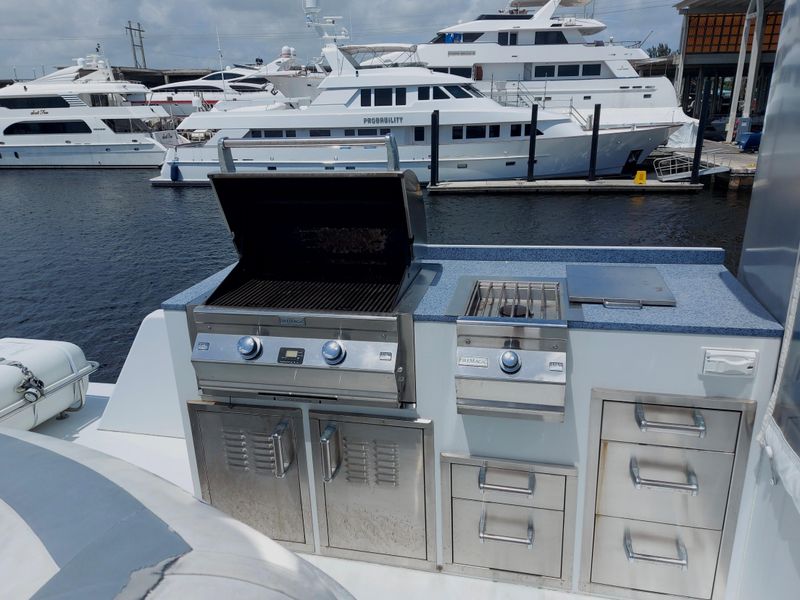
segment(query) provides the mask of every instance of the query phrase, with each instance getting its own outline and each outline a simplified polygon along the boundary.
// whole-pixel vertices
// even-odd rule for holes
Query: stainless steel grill
[[[283,310],[343,311],[352,312],[369,312],[376,313],[389,312],[394,308],[395,300],[400,288],[400,284],[390,283],[302,281],[289,281],[253,279],[213,300],[210,304],[218,306],[235,306],[253,308],[267,308]]]
[[[558,282],[530,281],[478,281],[475,285],[465,312],[466,316],[553,320],[561,320],[560,287]]]

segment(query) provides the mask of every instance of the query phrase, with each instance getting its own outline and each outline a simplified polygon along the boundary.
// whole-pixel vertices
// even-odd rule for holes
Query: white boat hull
[[[165,154],[165,147],[149,138],[141,143],[92,144],[56,144],[6,145],[0,146],[0,168],[157,168],[162,164]]]

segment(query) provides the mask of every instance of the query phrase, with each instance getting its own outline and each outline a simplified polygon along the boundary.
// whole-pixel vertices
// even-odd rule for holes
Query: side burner
[[[562,303],[561,284],[556,281],[502,281],[483,280],[476,282],[465,312],[466,317],[490,317],[534,319],[551,321],[562,319]]]

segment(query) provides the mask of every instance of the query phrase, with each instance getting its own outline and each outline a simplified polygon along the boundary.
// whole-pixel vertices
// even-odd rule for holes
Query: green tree
[[[659,43],[658,45],[652,46],[646,50],[647,54],[652,58],[665,57],[671,55],[673,51],[668,44],[664,43]]]

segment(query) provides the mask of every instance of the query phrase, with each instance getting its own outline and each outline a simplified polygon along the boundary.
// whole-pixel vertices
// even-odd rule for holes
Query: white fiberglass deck
[[[314,555],[301,555],[307,560],[338,581],[359,600],[378,598],[382,600],[406,600],[410,598],[447,598],[491,600],[588,600],[589,596],[438,573],[421,571]],[[189,460],[184,439],[180,438],[100,430],[103,414],[114,385],[91,383],[84,409],[63,420],[52,419],[34,430],[38,433],[74,442],[124,460],[153,473],[179,486],[191,494],[192,487]]]

